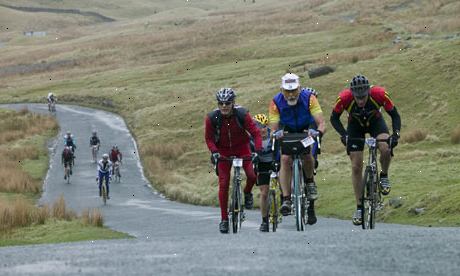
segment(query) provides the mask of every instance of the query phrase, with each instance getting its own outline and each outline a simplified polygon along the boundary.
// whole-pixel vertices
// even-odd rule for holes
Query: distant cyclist
[[[103,154],[102,158],[98,163],[98,178],[99,192],[99,196],[102,196],[102,189],[101,191],[103,178],[105,178],[105,180],[107,188],[107,199],[110,199],[109,194],[109,183],[111,178],[112,172],[112,163],[109,159],[109,155],[107,154]]]
[[[119,149],[117,145],[114,145],[112,148],[109,156],[110,160],[114,166],[119,166],[122,162],[122,154]],[[119,177],[121,177],[120,171],[119,173]],[[113,171],[112,174],[114,173]]]
[[[90,138],[90,145],[92,152],[93,158],[93,162],[97,162],[97,151],[99,150],[100,146],[100,140],[97,135],[97,132],[93,130],[92,135]]]
[[[70,148],[70,147],[65,146],[61,156],[61,163],[63,164],[64,168],[64,180],[68,179],[67,178],[66,171],[65,171],[68,166],[71,174],[72,174],[73,156],[73,154]]]
[[[380,190],[383,195],[387,195],[390,191],[391,187],[388,175],[391,158],[391,149],[397,145],[400,134],[401,124],[401,118],[393,102],[384,88],[379,86],[371,86],[367,78],[362,75],[356,75],[352,80],[348,88],[340,92],[334,107],[330,118],[332,126],[339,133],[341,141],[346,148],[351,161],[352,173],[352,180],[357,206],[357,208],[352,217],[352,221],[354,225],[362,225],[362,204],[361,200],[362,186],[363,153],[364,145],[364,141],[353,140],[353,138],[364,139],[366,133],[377,139],[388,139],[388,143],[378,143],[380,154],[381,171],[380,174]],[[388,128],[381,112],[382,107],[391,116],[393,133],[390,137]],[[347,129],[345,129],[339,118],[344,111],[349,112]]]
[[[49,112],[50,110],[51,112],[51,106],[57,102],[57,99],[55,95],[51,92],[50,91],[47,97],[48,105]]]
[[[71,147],[73,154],[75,151],[76,147],[75,143],[75,139],[73,135],[72,135],[70,131],[67,131],[65,136],[64,137],[64,145],[70,147]]]

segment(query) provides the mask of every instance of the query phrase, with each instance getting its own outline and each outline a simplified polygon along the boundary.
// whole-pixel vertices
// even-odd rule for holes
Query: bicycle
[[[93,163],[97,163],[97,156],[99,148],[99,145],[94,145],[90,146],[92,147],[92,157]]]
[[[239,158],[235,156],[227,157],[220,157],[218,161],[231,161],[234,169],[234,173],[232,185],[232,196],[230,205],[229,212],[231,219],[233,233],[236,234],[238,231],[238,229],[241,229],[242,223],[245,219],[244,206],[242,202],[242,198],[241,185],[242,179],[240,171],[243,166],[243,161],[252,160],[252,157],[247,157]],[[218,162],[215,163],[216,170]]]
[[[113,166],[113,170],[114,180],[119,183],[121,181],[120,166],[120,161],[115,161],[117,162],[114,162]]]
[[[315,141],[313,137],[319,134],[315,131],[310,129],[308,133],[285,133],[281,140],[281,145],[283,153],[291,156],[293,160],[292,168],[291,189],[291,201],[293,204],[292,209],[294,212],[296,219],[296,225],[297,231],[304,231],[304,227],[306,224],[307,218],[307,214],[306,210],[308,209],[310,203],[306,197],[306,187],[301,159],[301,155],[305,154],[307,150]]]
[[[388,139],[378,139],[371,137],[369,138],[350,138],[350,140],[359,141],[364,141],[369,149],[368,163],[366,166],[363,176],[363,184],[361,196],[362,208],[362,229],[375,229],[376,211],[379,210],[383,205],[383,199],[380,192],[378,184],[380,180],[379,178],[377,156],[377,143],[382,142],[388,143]]]

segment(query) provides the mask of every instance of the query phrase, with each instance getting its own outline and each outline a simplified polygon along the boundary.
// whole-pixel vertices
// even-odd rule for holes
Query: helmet
[[[102,155],[103,160],[104,159],[108,159],[109,157],[110,156],[106,153]]]
[[[313,95],[317,97],[319,93],[319,92],[312,88],[308,87],[307,88],[306,86],[305,91],[309,92]]]
[[[68,135],[71,135],[71,132],[69,130],[65,133]]]
[[[92,133],[93,135],[97,135],[97,131],[95,130],[93,130]]]
[[[54,96],[52,92],[49,92],[48,97]]]
[[[266,115],[264,114],[258,114],[253,117],[253,118],[256,122],[260,123],[260,124],[265,126],[266,125],[270,122],[269,121]]]
[[[354,96],[362,98],[363,97],[367,96],[369,93],[370,87],[368,79],[364,76],[362,75],[358,75],[354,77],[350,83],[350,89],[353,95]]]
[[[113,145],[113,149],[118,149],[118,146],[117,145]]]
[[[216,94],[216,98],[218,102],[223,102],[234,101],[236,95],[235,91],[231,88],[221,88]]]

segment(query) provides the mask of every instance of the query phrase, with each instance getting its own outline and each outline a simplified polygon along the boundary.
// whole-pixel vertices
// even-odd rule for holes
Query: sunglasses
[[[219,100],[218,105],[221,106],[225,106],[223,105],[228,106],[234,103],[232,101],[228,101],[220,102]]]

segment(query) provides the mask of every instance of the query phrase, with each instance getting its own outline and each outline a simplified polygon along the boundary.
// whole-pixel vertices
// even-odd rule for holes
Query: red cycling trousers
[[[221,216],[222,220],[228,220],[228,199],[230,176],[232,164],[232,161],[226,161],[222,160],[218,162],[219,184],[219,200],[221,211]],[[248,193],[251,192],[253,187],[256,182],[256,175],[253,168],[252,162],[249,160],[245,160],[243,163],[243,168],[245,172],[247,180],[246,181],[246,185],[244,189],[244,193]]]

